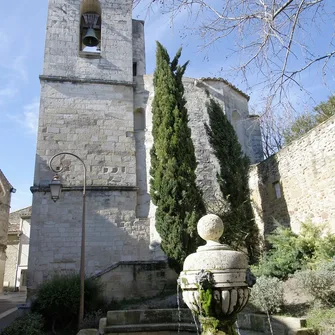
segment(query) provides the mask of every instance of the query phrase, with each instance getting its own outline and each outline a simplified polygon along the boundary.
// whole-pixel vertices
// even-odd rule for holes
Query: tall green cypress
[[[168,257],[170,265],[179,273],[182,269],[183,262],[187,255],[195,251],[197,246],[201,243],[196,231],[196,225],[201,216],[205,214],[205,208],[200,191],[196,184],[195,170],[197,166],[191,134],[188,124],[188,118],[182,78],[187,66],[188,62],[181,66],[177,64],[181,54],[181,48],[171,62],[167,50],[157,41],[156,68],[154,75],[154,83],[155,95],[152,106],[153,126],[152,132],[154,141],[151,153],[150,186],[150,192],[153,202],[157,206],[156,213],[156,228],[162,239],[161,247]]]
[[[220,169],[217,175],[217,177],[222,197],[227,204],[229,209],[220,213],[215,213],[220,215],[225,224],[225,232],[222,238],[224,242],[231,245],[236,248],[246,248],[248,251],[250,262],[253,263],[257,260],[259,253],[259,234],[257,226],[255,222],[250,201],[250,192],[248,184],[249,172],[249,160],[242,150],[233,126],[229,122],[220,105],[214,99],[210,99],[207,105],[207,110],[209,117],[209,124],[204,124],[209,141],[214,153],[218,160]]]

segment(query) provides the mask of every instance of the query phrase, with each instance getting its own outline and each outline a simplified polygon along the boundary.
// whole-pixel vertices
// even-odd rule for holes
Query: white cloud
[[[5,50],[6,47],[7,49],[9,42],[9,38],[7,34],[2,30],[0,30],[0,42],[1,40],[0,48],[0,52],[6,51]]]
[[[4,97],[7,98],[11,98],[15,96],[17,92],[17,89],[16,89],[12,87],[8,86],[9,87],[6,87],[2,89],[0,89],[0,98]]]
[[[27,61],[27,57],[25,54],[21,54],[15,58],[11,66],[11,70],[16,72],[20,79],[27,80],[28,76],[25,62]]]
[[[35,134],[37,133],[38,124],[39,106],[39,101],[35,101],[29,104],[24,106],[24,121],[23,121],[26,128],[28,128],[29,132]]]
[[[9,82],[7,85],[2,88],[0,88],[0,105],[1,105],[8,100],[13,98],[17,95],[18,91],[17,88],[14,87],[13,83]]]
[[[11,119],[22,126],[23,127],[27,129],[30,134],[34,134],[34,136],[37,132],[38,127],[39,105],[39,100],[35,99],[30,103],[23,106],[22,107],[22,112],[18,114],[15,115],[11,114],[7,114],[7,117]]]

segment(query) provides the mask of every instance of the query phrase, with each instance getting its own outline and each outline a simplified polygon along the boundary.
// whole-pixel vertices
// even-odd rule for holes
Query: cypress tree
[[[187,66],[188,62],[181,66],[177,64],[181,54],[181,48],[171,62],[166,49],[157,41],[156,68],[154,75],[155,96],[152,104],[153,126],[152,132],[154,141],[151,153],[150,186],[150,192],[153,202],[157,206],[156,213],[156,228],[162,239],[161,247],[168,257],[170,266],[179,273],[182,269],[183,262],[187,255],[195,251],[197,246],[201,243],[196,231],[196,225],[201,216],[205,214],[205,208],[200,191],[196,184],[195,170],[197,166],[191,134],[188,124],[188,118],[182,78]]]
[[[250,201],[250,192],[248,184],[249,172],[249,159],[242,151],[241,147],[234,129],[228,120],[221,107],[214,99],[210,99],[207,105],[207,110],[209,117],[209,124],[204,124],[209,141],[214,153],[218,160],[220,169],[217,174],[217,178],[222,196],[224,200],[228,205],[229,210],[218,213],[222,218],[225,225],[225,231],[222,241],[236,248],[246,248],[249,255],[250,262],[253,263],[257,260],[259,253],[259,234],[257,226],[255,222]]]

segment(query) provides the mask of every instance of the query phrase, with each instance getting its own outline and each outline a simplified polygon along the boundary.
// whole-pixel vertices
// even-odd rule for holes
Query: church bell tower
[[[79,271],[80,257],[83,175],[83,168],[80,162],[68,155],[60,155],[56,163],[65,167],[60,175],[63,191],[58,202],[51,201],[49,185],[54,173],[47,167],[51,157],[62,152],[70,152],[81,158],[87,167],[86,232],[86,275],[92,275],[119,261],[132,261],[150,259],[148,226],[145,220],[136,219],[137,187],[136,146],[134,132],[134,94],[136,77],[145,74],[143,21],[132,20],[132,0],[49,0],[43,73],[40,77],[41,85],[41,97],[34,182],[32,189],[33,197],[28,282],[29,288],[34,289],[43,281],[56,272]]]

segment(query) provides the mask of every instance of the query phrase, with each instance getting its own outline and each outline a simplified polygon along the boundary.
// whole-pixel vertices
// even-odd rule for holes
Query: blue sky
[[[34,165],[36,145],[36,130],[38,117],[40,86],[38,77],[42,73],[47,7],[47,0],[15,0],[2,3],[2,16],[0,22],[0,71],[1,75],[0,88],[0,168],[17,191],[12,197],[12,211],[31,205],[31,194],[29,189],[33,182]],[[233,65],[232,61],[228,61],[222,57],[222,50],[227,47],[227,40],[205,51],[198,51],[202,41],[198,36],[190,33],[186,37],[181,34],[184,24],[189,18],[186,11],[180,14],[172,23],[168,15],[161,16],[157,11],[148,13],[139,6],[134,14],[134,18],[146,19],[146,41],[147,73],[153,73],[155,65],[155,40],[160,41],[169,51],[173,55],[179,47],[183,46],[182,61],[191,60],[186,75],[192,77],[205,77],[218,75],[220,68]],[[334,78],[328,75],[328,86],[324,85],[320,76],[321,66],[315,66],[312,70],[303,74],[306,86],[317,103],[324,100],[335,91]],[[292,100],[298,109],[316,104],[297,89],[292,88]],[[334,20],[325,22],[321,32],[316,29],[313,33],[317,44],[323,45],[325,27],[329,26],[329,31],[333,32]],[[257,113],[261,89],[257,88],[246,92],[251,95],[251,104]],[[244,83],[230,75],[229,80],[243,90],[247,90]]]

